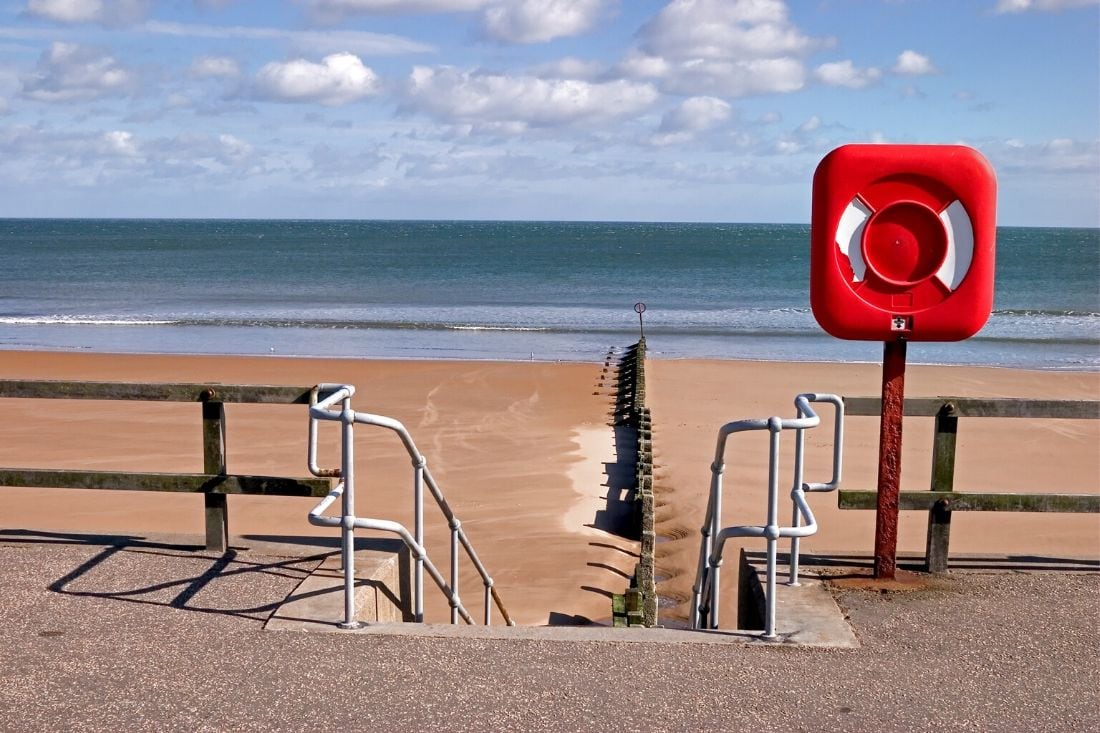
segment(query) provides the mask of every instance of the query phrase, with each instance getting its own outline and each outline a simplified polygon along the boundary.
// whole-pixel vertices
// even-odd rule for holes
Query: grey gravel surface
[[[864,645],[854,650],[663,643],[650,645],[584,641],[443,638],[265,632],[262,621],[318,561],[244,555],[222,557],[165,547],[121,549],[96,545],[27,543],[0,546],[0,731],[252,731],[285,730],[481,731],[720,731],[749,730],[800,731],[1100,731],[1100,578],[1095,574],[961,574],[908,593],[841,590],[837,597]]]

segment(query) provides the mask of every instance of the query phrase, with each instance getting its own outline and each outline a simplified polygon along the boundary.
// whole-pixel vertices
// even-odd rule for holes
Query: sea
[[[650,357],[795,361],[874,362],[882,359],[881,343],[842,341],[822,332],[809,307],[809,225],[792,224],[440,221],[5,219],[0,221],[0,350],[225,354],[412,359],[469,359],[595,362],[636,341],[644,330]],[[1100,370],[1100,229],[1002,227],[997,232],[995,306],[987,325],[973,338],[955,343],[911,343],[908,363],[985,365],[1050,370]]]

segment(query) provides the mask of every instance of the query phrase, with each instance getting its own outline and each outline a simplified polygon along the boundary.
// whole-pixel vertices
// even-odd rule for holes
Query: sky
[[[990,159],[998,178],[999,225],[1100,227],[1100,0],[317,0],[0,0],[0,217],[147,217],[809,222],[812,173],[824,154],[846,142],[968,144]]]

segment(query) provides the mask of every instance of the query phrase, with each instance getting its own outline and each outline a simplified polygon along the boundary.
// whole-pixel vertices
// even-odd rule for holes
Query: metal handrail
[[[468,625],[475,622],[461,601],[458,591],[458,546],[462,546],[481,578],[484,586],[484,624],[491,624],[491,607],[495,604],[508,626],[514,625],[489,575],[427,466],[427,460],[418,450],[410,434],[401,422],[389,417],[354,411],[350,404],[356,389],[352,385],[320,384],[311,389],[308,449],[308,468],[316,476],[338,476],[342,480],[309,514],[310,524],[341,528],[345,600],[343,628],[357,628],[360,624],[354,618],[354,530],[358,528],[394,533],[401,538],[414,556],[413,611],[414,622],[422,623],[424,619],[423,574],[425,570],[448,599],[450,606],[450,623],[457,623],[460,616]],[[414,470],[413,494],[414,512],[414,532],[396,522],[355,516],[354,500],[354,424],[382,427],[397,434],[411,459]],[[430,559],[424,545],[423,488],[426,484],[447,521],[450,531],[450,583],[446,580]],[[317,462],[317,425],[320,420],[341,422],[341,463],[339,469],[323,469]],[[341,517],[330,517],[322,515],[338,498],[342,498]]]
[[[774,416],[767,419],[753,419],[730,422],[719,429],[714,461],[711,466],[710,492],[703,525],[697,574],[692,596],[691,628],[718,629],[720,569],[725,540],[735,537],[764,537],[767,541],[767,573],[765,638],[775,638],[776,543],[780,537],[791,537],[790,585],[798,585],[798,567],[799,539],[817,533],[817,523],[805,496],[805,492],[825,492],[837,489],[841,479],[844,404],[840,397],[830,394],[803,393],[794,398],[798,416],[791,420]],[[727,439],[736,432],[769,430],[770,445],[767,524],[763,526],[734,526],[720,529],[722,492],[722,477]],[[804,458],[805,430],[817,427],[821,420],[809,403],[830,402],[835,408],[832,478],[826,483],[804,483]],[[790,496],[793,504],[792,527],[778,526],[778,487],[779,435],[784,430],[796,430],[794,481]]]

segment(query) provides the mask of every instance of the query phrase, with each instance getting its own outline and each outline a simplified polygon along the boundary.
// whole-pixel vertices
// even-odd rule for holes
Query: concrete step
[[[860,647],[858,640],[821,576],[813,568],[801,567],[798,586],[788,585],[789,564],[777,565],[776,604],[776,634],[781,642],[800,645],[848,648]],[[740,577],[738,626],[763,629],[763,621],[766,616],[766,553],[742,550],[740,561]],[[789,559],[785,554],[781,559]]]
[[[401,540],[368,538],[357,540],[354,561],[355,590],[353,604],[355,619],[365,624],[398,623],[412,620],[409,552]],[[325,631],[338,630],[345,617],[344,600],[344,576],[339,553],[325,559],[272,614],[264,628],[270,630]]]

